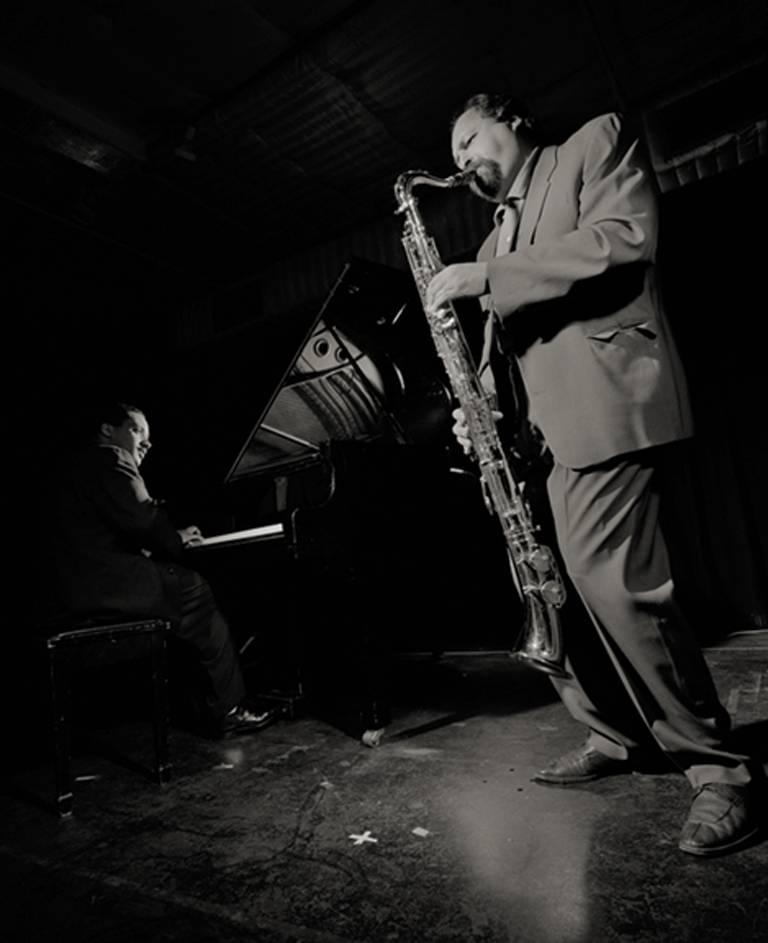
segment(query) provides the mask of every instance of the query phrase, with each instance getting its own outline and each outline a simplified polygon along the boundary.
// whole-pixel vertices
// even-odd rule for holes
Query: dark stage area
[[[561,209],[583,212],[591,147],[561,194],[554,185],[585,128],[621,121],[647,153],[649,190],[658,190],[658,242],[649,201],[627,232],[605,303],[649,305],[578,348],[613,357],[613,332],[636,331],[638,349],[650,348],[656,288],[686,376],[695,435],[622,444],[609,460],[666,449],[662,527],[675,586],[733,724],[733,744],[768,769],[768,437],[764,330],[766,149],[764,11],[755,0],[675,2],[411,0],[218,0],[80,0],[72,4],[10,0],[0,12],[0,208],[5,236],[2,269],[6,553],[1,698],[0,939],[5,943],[765,943],[768,938],[768,828],[733,855],[696,858],[677,849],[692,794],[684,775],[662,765],[563,789],[536,784],[532,775],[585,737],[545,675],[509,657],[523,617],[497,515],[487,513],[478,470],[451,433],[456,397],[436,350],[403,244],[405,218],[394,185],[410,173],[434,175],[419,204],[441,267],[475,260],[497,209],[462,186],[435,185],[454,173],[450,117],[467,96],[484,91],[520,97],[544,146],[514,177],[529,188],[546,155],[558,157],[526,251]],[[147,505],[168,512],[170,536],[194,524],[207,537],[252,531],[249,541],[180,548],[173,565],[195,569],[209,582],[256,705],[280,707],[282,718],[247,738],[212,740],[201,728],[234,716],[208,717],[201,705],[201,659],[169,638],[169,781],[153,781],[152,694],[161,699],[141,658],[83,673],[74,685],[73,816],[58,817],[50,671],[41,637],[51,630],[53,497],[94,405],[109,400],[136,406],[152,430],[141,429]],[[524,417],[520,398],[499,425],[541,542],[559,554],[545,486],[553,458]],[[524,338],[531,307],[553,332],[572,301],[589,301],[576,320],[592,321],[603,276],[598,266],[546,302],[553,275],[530,277],[533,300],[507,313]],[[614,667],[583,633],[587,618],[568,574],[562,636],[610,705]],[[657,353],[609,368],[606,392],[643,370],[625,405],[649,404]],[[484,341],[476,286],[454,306],[475,361]],[[568,430],[581,443],[601,427],[581,388],[563,385],[585,416]],[[526,150],[528,123],[515,111],[512,129],[517,160]],[[610,199],[591,236],[623,227]],[[90,588],[103,585],[65,549],[61,556]],[[560,465],[586,474],[606,460],[595,457]],[[571,353],[556,362],[558,383],[575,370]],[[130,539],[136,559],[162,554]],[[644,281],[651,253],[659,282]],[[682,404],[661,401],[660,420]]]
[[[688,804],[689,788],[683,776],[662,767],[564,789],[531,783],[533,770],[578,742],[582,734],[563,709],[544,675],[513,663],[504,653],[445,654],[439,658],[411,652],[392,659],[392,720],[377,748],[363,746],[347,724],[353,679],[340,670],[322,698],[256,735],[234,741],[208,741],[175,724],[171,736],[172,776],[165,787],[150,782],[151,742],[139,684],[131,697],[85,685],[74,755],[74,817],[60,822],[53,811],[53,770],[44,729],[16,724],[3,752],[11,767],[0,801],[3,821],[0,857],[3,891],[3,939],[11,943],[48,943],[62,938],[100,943],[246,943],[432,943],[591,943],[595,941],[757,943],[768,934],[768,844],[763,840],[725,859],[698,860],[677,851],[677,835]],[[733,714],[735,738],[768,765],[766,713],[768,694],[768,638],[757,632],[706,650],[721,697]]]

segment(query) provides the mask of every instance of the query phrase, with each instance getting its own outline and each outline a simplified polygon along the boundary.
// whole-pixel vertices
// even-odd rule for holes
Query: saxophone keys
[[[557,608],[564,604],[566,596],[563,584],[556,580],[551,579],[545,581],[540,588],[541,596],[545,602]]]
[[[528,556],[528,561],[535,570],[540,573],[545,573],[553,568],[554,562],[554,558],[550,549],[545,546],[537,546]]]

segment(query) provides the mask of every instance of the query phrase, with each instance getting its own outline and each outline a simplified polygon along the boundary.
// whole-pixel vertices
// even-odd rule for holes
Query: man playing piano
[[[208,680],[206,698],[213,736],[228,737],[258,731],[277,719],[276,710],[254,712],[244,705],[246,692],[240,664],[227,623],[205,578],[182,563],[185,549],[203,542],[199,528],[191,525],[177,530],[158,501],[151,498],[139,469],[151,446],[148,422],[141,408],[116,402],[94,412],[91,427],[93,439],[73,456],[56,478],[50,517],[44,522],[52,567],[46,593],[52,613],[69,617],[167,617],[175,635],[194,650]]]

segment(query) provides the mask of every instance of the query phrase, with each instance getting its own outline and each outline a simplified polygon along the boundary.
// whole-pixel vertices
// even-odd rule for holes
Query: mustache
[[[495,161],[480,157],[469,169],[473,175],[469,187],[479,196],[493,200],[497,197],[502,183],[502,175],[500,165]]]

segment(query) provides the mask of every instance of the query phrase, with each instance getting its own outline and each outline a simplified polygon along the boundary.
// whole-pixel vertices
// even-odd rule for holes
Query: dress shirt
[[[539,152],[539,148],[534,148],[517,174],[504,200],[497,208],[494,214],[494,221],[499,227],[496,251],[496,255],[502,255],[514,250],[516,246],[517,233],[524,200],[529,186],[532,174]]]
[[[541,148],[534,148],[518,172],[503,202],[499,204],[494,214],[494,221],[499,227],[496,249],[497,257],[515,250],[519,223],[524,201],[536,162]],[[487,314],[488,321],[485,328],[483,346],[478,371],[483,386],[491,394],[496,393],[496,382],[491,366],[492,349],[499,343],[496,336],[495,312],[489,307]]]

